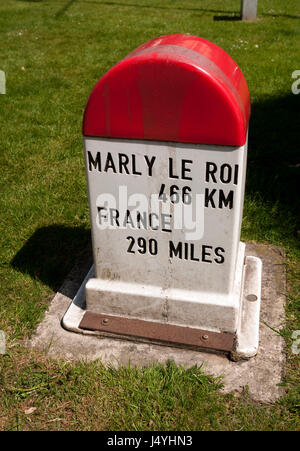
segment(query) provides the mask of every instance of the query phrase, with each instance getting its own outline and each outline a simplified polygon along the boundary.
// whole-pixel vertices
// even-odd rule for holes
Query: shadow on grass
[[[78,3],[101,5],[110,6],[140,8],[146,8],[162,10],[169,10],[190,11],[208,13],[218,13],[235,14],[237,11],[230,11],[218,10],[202,8],[191,8],[182,6],[182,7],[167,5],[169,6],[158,5],[149,3],[149,4],[132,3],[120,2],[107,1],[85,0],[66,0],[64,5],[58,11],[55,15],[55,17],[61,16],[75,1]],[[18,0],[16,1],[26,2],[39,3],[44,2],[50,0]],[[57,4],[60,0],[56,0]]]
[[[87,266],[90,267],[92,260],[92,253],[90,245],[90,231],[80,227],[68,227],[60,225],[53,225],[37,229],[34,233],[22,248],[15,256],[11,262],[12,267],[24,273],[30,274],[33,279],[38,279],[50,287],[53,291],[57,291],[60,287],[67,275],[78,261],[87,261]]]
[[[227,15],[217,15],[219,16],[214,16],[213,19],[215,21],[240,21],[241,19],[241,15],[231,15],[233,16]]]
[[[246,193],[258,193],[265,202],[280,203],[280,208],[292,215],[295,223],[295,228],[299,227],[299,181],[300,177],[299,156],[299,96],[290,94],[282,97],[268,99],[253,104],[249,130],[249,148]]]
[[[56,18],[58,18],[64,14],[72,5],[77,0],[69,0],[56,12],[55,17]]]
[[[77,0],[66,0],[63,4],[61,8],[56,12],[54,17],[57,18],[58,18],[64,14]],[[45,2],[50,0],[17,0],[17,1],[33,3],[40,3]],[[61,3],[60,1],[59,3]]]
[[[169,10],[190,11],[194,12],[213,13],[223,13],[228,14],[232,13],[233,15],[237,11],[217,10],[204,8],[198,7],[200,8],[192,8],[183,6],[169,5],[165,6],[154,4],[148,3],[150,4],[132,3],[119,2],[107,1],[100,1],[86,0],[85,3],[102,5],[111,6],[118,6],[138,8],[146,8],[162,10]]]
[[[55,16],[58,17],[64,13],[74,2],[99,5],[114,6],[120,6],[140,8],[165,9],[191,11],[207,13],[225,13],[225,16],[214,16],[214,20],[222,20],[234,21],[242,19],[240,15],[230,16],[227,14],[238,14],[237,11],[231,11],[217,10],[205,8],[195,8],[172,6],[165,6],[153,4],[128,3],[120,2],[107,1],[85,0],[67,0],[64,6],[57,12]],[[288,14],[266,13],[262,12],[261,17],[280,17],[290,19],[300,19],[300,16]],[[18,1],[23,2],[38,3],[47,2],[50,0],[15,0]],[[56,0],[57,4],[62,0]]]

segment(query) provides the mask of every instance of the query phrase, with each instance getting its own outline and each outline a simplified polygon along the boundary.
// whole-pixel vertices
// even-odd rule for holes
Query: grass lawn
[[[299,314],[300,235],[299,212],[299,117],[300,95],[292,95],[293,72],[300,69],[300,4],[295,0],[258,0],[259,21],[245,23],[238,20],[240,0],[11,0],[0,0],[0,69],[6,73],[6,95],[0,95],[0,163],[1,167],[0,326],[6,337],[6,355],[0,355],[0,430],[117,430],[300,430],[299,355],[292,352],[292,332],[300,329]],[[154,365],[147,368],[104,368],[101,362],[79,363],[51,360],[43,354],[26,349],[22,344],[41,320],[52,296],[90,240],[90,227],[81,133],[82,114],[89,94],[96,81],[113,65],[142,43],[156,36],[174,33],[188,33],[208,39],[226,50],[240,66],[249,85],[252,107],[249,137],[249,153],[242,239],[279,245],[286,250],[288,282],[286,322],[281,332],[286,339],[287,361],[283,383],[286,388],[286,396],[272,405],[261,405],[250,400],[246,386],[243,395],[223,395],[220,390],[222,381],[204,375],[199,368],[183,369],[170,362],[167,366]]]

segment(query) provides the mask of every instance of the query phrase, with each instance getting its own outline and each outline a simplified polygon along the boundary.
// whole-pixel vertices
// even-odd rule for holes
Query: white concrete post
[[[255,20],[257,17],[257,0],[242,0],[241,3],[241,16],[242,20]]]
[[[6,94],[6,81],[5,72],[1,70],[0,71],[0,94]]]
[[[143,45],[117,64],[100,79],[90,96],[84,116],[83,135],[94,258],[94,276],[85,281],[86,312],[78,329],[168,343],[230,351],[234,349],[246,359],[257,352],[259,317],[261,264],[255,257],[249,259],[245,254],[245,245],[240,240],[246,170],[250,100],[247,84],[239,67],[222,49],[204,39],[187,35],[172,35],[155,39]]]

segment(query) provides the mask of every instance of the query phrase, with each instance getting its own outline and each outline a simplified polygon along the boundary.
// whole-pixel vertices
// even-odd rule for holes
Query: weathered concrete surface
[[[200,365],[206,373],[216,376],[223,375],[224,387],[225,392],[235,391],[240,392],[247,386],[253,399],[264,402],[273,402],[283,394],[283,388],[277,385],[281,382],[285,359],[283,338],[271,329],[279,330],[282,326],[285,318],[284,310],[286,285],[284,253],[280,248],[252,243],[246,243],[246,255],[258,256],[263,263],[262,284],[260,339],[259,351],[256,356],[248,360],[236,362],[230,361],[226,355],[203,352],[135,342],[109,338],[100,338],[94,335],[85,335],[67,331],[61,326],[61,321],[87,272],[92,262],[87,262],[74,268],[62,287],[53,299],[44,320],[38,327],[35,334],[27,344],[32,347],[43,350],[52,358],[65,358],[71,360],[88,360],[101,359],[103,363],[122,364],[127,364],[129,360],[132,365],[144,366],[154,362],[165,362],[171,359],[177,363],[185,366]]]

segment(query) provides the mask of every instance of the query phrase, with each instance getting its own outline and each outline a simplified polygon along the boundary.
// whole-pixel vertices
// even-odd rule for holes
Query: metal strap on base
[[[231,333],[224,332],[220,333],[193,328],[137,319],[121,317],[95,313],[87,311],[84,315],[78,327],[84,329],[103,332],[103,335],[114,335],[126,337],[130,339],[144,339],[171,345],[184,345],[190,347],[205,348],[223,351],[233,351],[235,335]]]

